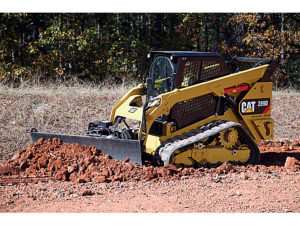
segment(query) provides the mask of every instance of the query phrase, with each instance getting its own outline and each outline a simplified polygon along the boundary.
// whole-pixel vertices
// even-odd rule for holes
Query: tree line
[[[0,82],[17,84],[27,80],[49,81],[66,81],[75,77],[87,81],[100,82],[104,79],[111,78],[118,82],[125,78],[141,79],[148,75],[149,63],[146,58],[146,51],[151,50],[182,50],[210,52],[219,52],[227,61],[235,56],[259,57],[276,59],[280,61],[280,65],[274,77],[275,87],[291,87],[300,88],[300,59],[299,55],[300,27],[300,14],[294,13],[83,13],[1,13],[0,18]]]

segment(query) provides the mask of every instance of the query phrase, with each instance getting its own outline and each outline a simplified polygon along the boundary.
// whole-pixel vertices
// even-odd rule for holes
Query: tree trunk
[[[281,61],[283,67],[284,65],[284,13],[282,13],[281,16]]]
[[[208,19],[206,15],[205,18],[205,52],[208,52]]]
[[[157,13],[156,16],[155,26],[156,28],[156,35],[155,33],[156,39],[156,46],[158,49],[159,51],[161,47],[162,29],[162,19],[163,17],[161,13]]]
[[[98,43],[98,47],[100,48],[102,41],[102,34],[103,26],[102,21],[101,14],[97,14],[97,33]]]
[[[215,17],[215,27],[214,25],[215,29],[215,51],[218,52],[219,52],[220,48],[220,26],[219,19],[221,14],[216,14]]]

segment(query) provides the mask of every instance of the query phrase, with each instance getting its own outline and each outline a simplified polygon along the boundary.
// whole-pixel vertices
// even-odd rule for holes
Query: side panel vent
[[[211,94],[209,94],[198,97],[178,103],[173,106],[171,110],[171,120],[175,120],[179,129],[200,120],[212,115],[216,112],[215,111],[217,101],[215,97]]]

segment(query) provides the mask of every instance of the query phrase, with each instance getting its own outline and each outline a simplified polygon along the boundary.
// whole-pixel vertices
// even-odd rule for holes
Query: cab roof
[[[159,55],[164,55],[176,57],[219,57],[223,58],[219,53],[215,52],[204,52],[186,51],[149,51],[147,52],[148,58],[152,58]]]

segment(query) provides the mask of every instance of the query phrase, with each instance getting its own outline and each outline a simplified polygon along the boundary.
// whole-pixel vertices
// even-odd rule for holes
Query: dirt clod
[[[216,169],[217,173],[223,174],[224,173],[229,173],[233,168],[234,167],[230,164],[226,162],[224,163]]]
[[[27,160],[26,160],[22,162],[21,161],[20,167],[21,171],[23,171],[29,166]]]
[[[299,162],[296,158],[292,157],[287,157],[284,167],[289,171],[293,171],[294,172],[298,170],[300,170],[300,160]]]
[[[95,193],[90,190],[84,190],[79,194],[82,196],[91,196],[95,194]]]

